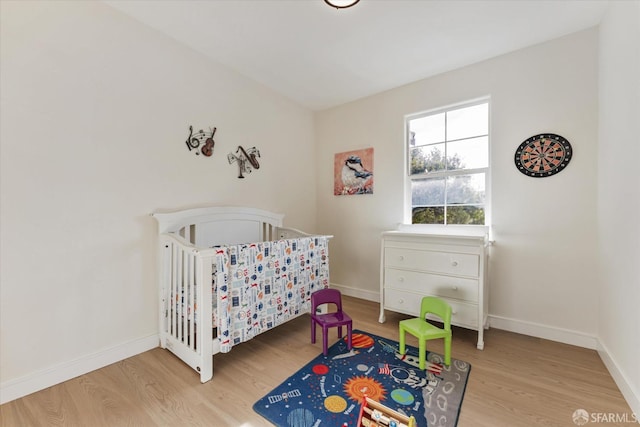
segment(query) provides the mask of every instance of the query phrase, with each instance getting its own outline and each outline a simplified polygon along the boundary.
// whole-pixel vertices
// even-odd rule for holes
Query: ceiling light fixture
[[[361,0],[324,0],[328,5],[337,9],[343,9],[351,7],[358,3]]]

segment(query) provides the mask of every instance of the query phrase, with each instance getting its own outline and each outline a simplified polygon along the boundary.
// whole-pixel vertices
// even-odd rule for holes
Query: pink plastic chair
[[[352,320],[342,309],[341,294],[339,290],[326,288],[315,292],[311,295],[311,342],[316,343],[316,323],[322,327],[323,335],[323,353],[326,357],[328,350],[327,342],[328,340],[328,329],[334,327],[338,327],[338,337],[342,339],[342,326],[347,326],[347,338],[348,350],[352,350]],[[317,313],[317,307],[323,304],[334,304],[336,311],[328,313]]]

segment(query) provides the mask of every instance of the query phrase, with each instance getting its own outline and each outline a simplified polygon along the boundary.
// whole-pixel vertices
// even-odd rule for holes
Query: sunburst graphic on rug
[[[384,386],[379,382],[372,378],[365,376],[356,376],[349,379],[344,385],[344,391],[349,397],[351,399],[357,402],[361,402],[363,397],[365,394],[370,398],[377,401],[381,401],[384,400],[386,393]]]

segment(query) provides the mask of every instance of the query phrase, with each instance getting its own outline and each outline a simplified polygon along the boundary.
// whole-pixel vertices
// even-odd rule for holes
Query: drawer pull
[[[402,283],[405,281],[404,276],[403,278],[402,276],[398,278],[398,280],[401,284]]]
[[[452,289],[453,291],[457,291],[458,289],[458,287],[457,286],[453,286]]]
[[[400,261],[404,261],[404,256],[401,255],[398,257]]]
[[[456,267],[458,264],[458,262],[456,261],[454,261],[450,264],[454,267]]]
[[[400,304],[403,304],[404,302],[404,298],[403,300],[402,298],[398,300],[399,305]]]

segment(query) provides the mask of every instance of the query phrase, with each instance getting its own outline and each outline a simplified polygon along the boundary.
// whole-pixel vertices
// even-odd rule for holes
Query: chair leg
[[[327,327],[323,327],[323,353],[326,357],[328,350],[327,352],[328,346],[328,329]]]
[[[449,336],[445,338],[445,363],[448,367],[451,363],[451,344],[452,338],[453,337]]]
[[[347,326],[347,336],[348,350],[351,350],[352,348],[352,323],[349,323]]]
[[[342,326],[338,326],[338,338],[342,338],[343,337],[342,332]]]
[[[316,341],[316,324],[314,320],[312,318],[311,321],[311,343],[315,343]]]
[[[406,354],[405,353],[405,330],[404,330],[401,325],[399,328],[399,353],[402,355]]]
[[[426,340],[420,338],[419,343],[419,366],[420,370],[424,370],[426,365]]]

